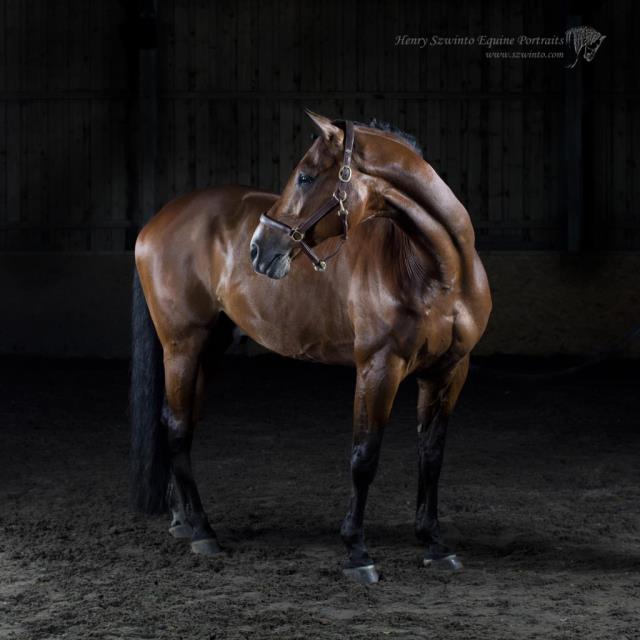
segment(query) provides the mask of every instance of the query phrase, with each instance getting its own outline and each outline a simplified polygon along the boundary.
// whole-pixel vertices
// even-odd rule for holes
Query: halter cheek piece
[[[345,206],[349,193],[352,174],[351,164],[354,142],[354,126],[352,121],[345,121],[345,129],[344,150],[343,161],[338,173],[338,182],[332,196],[304,221],[296,227],[292,227],[282,222],[276,220],[263,213],[260,218],[260,223],[264,225],[287,234],[295,243],[299,244],[301,249],[311,261],[316,271],[326,271],[327,261],[338,253],[347,239],[348,229],[348,211]],[[335,209],[339,208],[337,212],[342,224],[342,235],[340,243],[334,252],[323,258],[319,258],[304,240],[306,232]]]

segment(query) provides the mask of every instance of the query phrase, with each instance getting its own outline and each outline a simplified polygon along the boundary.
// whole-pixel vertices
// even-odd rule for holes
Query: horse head
[[[280,198],[263,217],[251,240],[250,247],[251,260],[256,271],[276,279],[286,276],[289,271],[292,259],[302,251],[307,253],[318,270],[323,270],[327,262],[314,255],[313,249],[331,238],[346,237],[347,224],[352,224],[359,218],[367,202],[370,188],[370,180],[358,171],[359,151],[352,161],[353,140],[349,141],[352,149],[345,149],[346,123],[341,126],[323,116],[307,111],[317,133],[317,137],[291,174]]]

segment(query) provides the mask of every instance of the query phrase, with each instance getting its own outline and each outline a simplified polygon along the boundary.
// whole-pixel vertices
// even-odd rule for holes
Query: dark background
[[[153,3],[65,0],[59,2],[4,0],[0,8],[0,285],[5,292],[0,309],[9,326],[0,338],[0,352],[57,355],[126,356],[131,251],[139,225],[171,198],[196,188],[238,182],[278,191],[310,141],[311,129],[303,114],[304,106],[333,117],[386,120],[418,137],[427,158],[469,209],[494,291],[495,313],[480,353],[588,354],[618,340],[635,324],[639,302],[634,275],[640,267],[640,197],[636,148],[640,147],[640,72],[635,43],[640,8],[630,0],[576,3],[493,0],[486,2],[336,2],[163,0]],[[607,36],[594,61],[566,70],[564,60],[487,59],[480,46],[397,47],[396,35],[561,35],[572,24],[589,24]],[[563,47],[546,46],[528,50],[563,51]]]
[[[178,194],[213,184],[243,183],[278,192],[309,142],[310,129],[301,110],[306,106],[329,116],[386,120],[418,137],[426,156],[471,210],[481,249],[564,250],[570,245],[603,250],[636,250],[640,248],[639,191],[634,150],[640,144],[638,95],[640,71],[634,45],[640,10],[632,1],[585,3],[498,1],[466,3],[466,9],[449,2],[256,2],[238,0],[222,3],[192,0],[158,1],[156,13],[139,18],[137,2],[37,2],[3,1],[0,139],[6,150],[0,170],[2,213],[0,245],[4,250],[129,251],[142,218]],[[395,47],[395,35],[563,35],[569,20],[578,18],[607,36],[593,64],[585,63],[567,71],[563,60],[486,60],[480,46]],[[584,211],[575,210],[568,177],[574,163],[583,169]],[[564,51],[562,46],[513,46],[511,50]],[[567,237],[572,223],[585,227],[582,241]],[[582,118],[581,145],[567,138]],[[147,154],[154,173],[147,176]]]
[[[639,341],[629,333],[640,321],[640,200],[637,151],[640,146],[639,4],[630,0],[591,2],[468,1],[215,1],[0,0],[0,639],[277,639],[390,638],[616,640],[638,637],[640,592]],[[334,117],[387,120],[417,137],[430,161],[470,211],[493,293],[494,311],[450,427],[440,492],[440,521],[466,569],[455,575],[425,570],[412,531],[415,500],[415,384],[408,379],[398,394],[368,506],[366,536],[384,580],[370,589],[345,581],[340,570],[344,552],[337,533],[348,497],[353,371],[255,355],[255,345],[238,345],[208,382],[206,411],[194,441],[194,470],[207,512],[227,554],[213,559],[199,557],[167,534],[167,520],[131,514],[127,502],[129,320],[134,238],[142,223],[170,198],[197,188],[236,181],[278,191],[311,139],[303,107]],[[488,59],[478,46],[395,47],[396,35],[555,36],[580,23],[607,35],[594,60],[567,70],[563,59]],[[565,376],[566,365],[592,363]]]

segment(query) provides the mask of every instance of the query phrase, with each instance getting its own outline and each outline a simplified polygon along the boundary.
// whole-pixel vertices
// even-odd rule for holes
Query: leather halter
[[[287,234],[301,249],[311,261],[316,271],[326,271],[327,261],[338,253],[347,239],[348,229],[348,211],[345,206],[349,193],[352,174],[351,164],[354,142],[354,126],[352,121],[345,121],[345,132],[343,161],[338,173],[338,182],[332,196],[321,205],[318,209],[299,225],[292,227],[282,222],[278,221],[263,213],[260,218],[260,223],[264,225]],[[342,235],[340,243],[334,252],[323,258],[319,258],[312,249],[304,240],[305,233],[336,208],[342,224]]]

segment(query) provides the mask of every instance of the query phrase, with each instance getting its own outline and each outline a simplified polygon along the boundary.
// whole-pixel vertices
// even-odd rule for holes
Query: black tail
[[[170,467],[167,436],[161,421],[161,415],[164,396],[164,376],[161,346],[151,319],[138,274],[137,268],[134,272],[132,314],[132,355],[130,396],[132,432],[131,437],[130,470],[131,503],[134,508],[145,513],[162,513],[167,511],[167,492]]]

